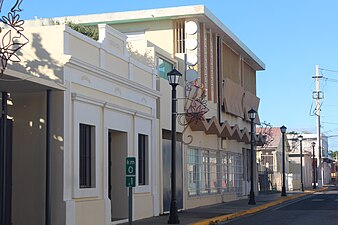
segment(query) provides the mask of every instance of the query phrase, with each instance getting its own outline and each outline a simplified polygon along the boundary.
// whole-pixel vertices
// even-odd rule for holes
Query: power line
[[[321,123],[330,124],[338,124],[337,122],[323,122]]]
[[[322,71],[326,71],[336,73],[338,73],[338,71],[334,70],[327,69],[323,68],[318,68]]]
[[[328,78],[329,77],[324,77],[322,78],[329,82],[331,82],[338,83],[338,79]]]

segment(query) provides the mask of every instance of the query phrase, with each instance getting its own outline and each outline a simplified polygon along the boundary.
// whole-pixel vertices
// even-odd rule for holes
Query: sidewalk
[[[279,204],[285,201],[304,196],[308,194],[313,193],[313,191],[309,191],[301,192],[291,191],[293,192],[287,192],[287,197],[281,197],[281,192],[267,193],[260,193],[256,198],[256,205],[248,205],[248,199],[245,199],[228,202],[212,205],[205,206],[192,209],[185,210],[178,213],[179,220],[181,225],[193,224],[196,225],[208,225],[212,222],[229,220],[230,219],[260,211],[272,206]],[[139,220],[133,222],[133,225],[156,225],[167,224],[169,215],[163,215],[155,217]],[[126,225],[129,223],[124,223],[122,224]]]

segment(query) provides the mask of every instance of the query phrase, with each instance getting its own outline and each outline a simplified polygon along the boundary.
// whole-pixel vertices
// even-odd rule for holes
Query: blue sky
[[[200,4],[204,4],[258,56],[266,65],[266,70],[258,73],[257,84],[258,95],[261,99],[259,112],[261,120],[270,123],[274,126],[286,125],[289,131],[316,131],[316,119],[313,115],[314,103],[311,96],[315,88],[314,77],[316,64],[327,70],[322,70],[323,76],[331,79],[323,79],[321,82],[325,97],[323,101],[321,113],[322,131],[328,135],[338,135],[338,104],[337,100],[338,80],[338,73],[327,71],[328,70],[338,71],[338,0],[285,0],[281,1],[261,0],[209,0],[205,1],[179,0],[142,0],[110,1],[106,0],[94,1],[66,0],[52,1],[24,0],[22,4],[23,11],[21,16],[25,19],[42,18],[122,11]],[[330,149],[338,150],[338,138],[329,138]],[[7,1],[7,4],[15,1]]]

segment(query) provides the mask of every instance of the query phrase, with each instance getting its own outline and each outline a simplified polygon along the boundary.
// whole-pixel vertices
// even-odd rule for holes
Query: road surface
[[[338,225],[338,187],[335,187],[323,192],[319,192],[281,204],[277,206],[268,209],[259,213],[238,218],[230,221],[223,222],[220,224],[233,225]]]

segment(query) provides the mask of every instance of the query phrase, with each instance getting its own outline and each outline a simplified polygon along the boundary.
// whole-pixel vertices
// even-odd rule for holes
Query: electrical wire
[[[338,83],[338,79],[329,78],[325,77],[324,79],[329,82]]]
[[[323,122],[321,123],[328,124],[338,124],[338,122]]]
[[[327,69],[323,68],[319,68],[321,72],[322,71],[326,71],[336,73],[338,73],[338,71],[336,70]]]

